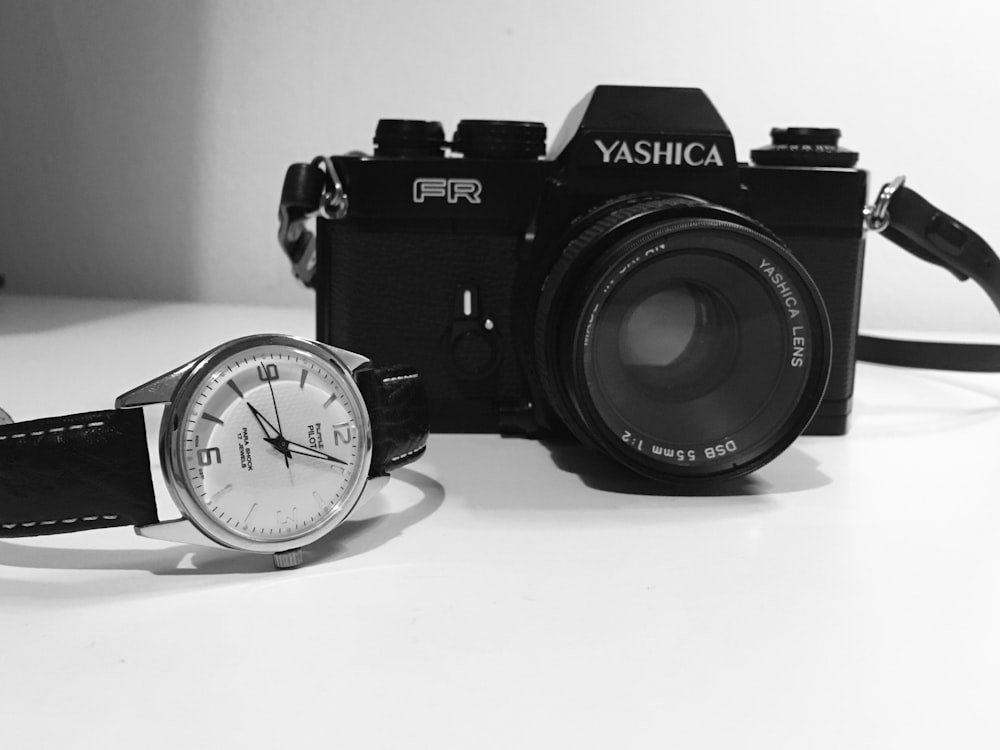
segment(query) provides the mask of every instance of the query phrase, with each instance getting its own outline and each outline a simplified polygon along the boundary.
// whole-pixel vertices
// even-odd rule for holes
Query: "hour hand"
[[[264,440],[279,452],[283,456],[286,466],[289,466],[289,461],[290,453],[287,442],[278,430],[254,407],[248,403],[247,405],[256,420],[264,433]]]
[[[269,439],[275,436],[280,436],[279,432],[253,405],[248,403],[247,406],[258,423],[265,435],[265,439]]]

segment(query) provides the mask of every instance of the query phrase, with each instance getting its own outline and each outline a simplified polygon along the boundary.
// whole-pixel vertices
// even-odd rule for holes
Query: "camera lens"
[[[636,471],[662,480],[683,483],[739,476],[762,466],[782,452],[805,428],[821,401],[829,370],[829,332],[825,309],[807,272],[769,231],[739,213],[691,199],[645,199],[609,206],[578,222],[545,284],[538,308],[536,350],[540,379],[554,408],[578,438],[601,448]]]

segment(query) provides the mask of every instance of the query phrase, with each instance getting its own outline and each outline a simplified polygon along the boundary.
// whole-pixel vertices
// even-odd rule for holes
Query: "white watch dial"
[[[187,409],[178,413],[173,458],[175,476],[184,483],[193,505],[191,514],[217,526],[228,543],[233,537],[256,543],[297,541],[323,527],[338,523],[352,508],[367,473],[364,405],[341,369],[307,349],[285,344],[265,344],[237,350],[214,363],[195,385],[186,401]]]

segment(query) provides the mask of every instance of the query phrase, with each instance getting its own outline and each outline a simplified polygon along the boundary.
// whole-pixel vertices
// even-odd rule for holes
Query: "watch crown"
[[[301,547],[280,552],[273,553],[273,561],[276,568],[281,569],[295,568],[303,563],[303,553]]]

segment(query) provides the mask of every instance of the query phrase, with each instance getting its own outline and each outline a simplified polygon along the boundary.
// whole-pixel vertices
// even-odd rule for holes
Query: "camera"
[[[863,256],[867,173],[856,168],[858,153],[839,146],[836,128],[774,128],[771,143],[752,151],[750,162],[738,162],[732,134],[704,91],[692,88],[597,86],[573,109],[546,152],[546,127],[538,122],[462,120],[449,143],[438,121],[380,120],[371,156],[355,153],[325,158],[327,181],[335,186],[327,217],[317,220],[314,277],[318,338],[327,343],[367,351],[373,358],[413,363],[427,382],[434,431],[495,433],[572,438],[600,449],[640,474],[680,485],[730,478],[751,472],[779,455],[799,434],[845,434],[851,409]]]

